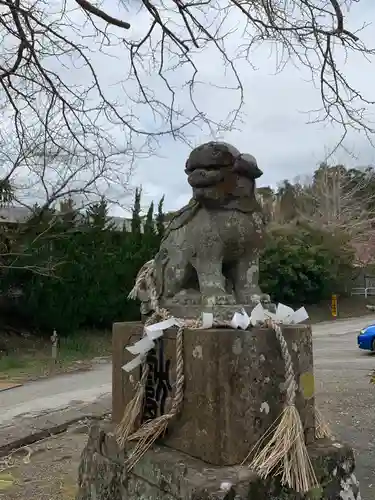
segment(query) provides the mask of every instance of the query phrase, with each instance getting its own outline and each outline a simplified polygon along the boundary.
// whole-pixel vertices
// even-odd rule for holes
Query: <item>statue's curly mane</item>
[[[179,229],[185,225],[192,220],[197,212],[201,207],[198,201],[191,199],[188,204],[177,211],[175,213],[168,225],[165,231],[162,241],[164,241],[169,235],[171,231],[174,231]]]
[[[183,207],[175,213],[165,231],[162,242],[167,238],[172,231],[175,231],[181,228],[190,222],[201,209],[206,209],[207,207],[202,205],[199,201],[192,199],[189,204]],[[220,203],[220,206],[214,208],[218,210],[235,211],[247,214],[257,213],[263,217],[261,206],[254,191],[251,196],[244,198],[234,197],[225,201],[225,203]]]

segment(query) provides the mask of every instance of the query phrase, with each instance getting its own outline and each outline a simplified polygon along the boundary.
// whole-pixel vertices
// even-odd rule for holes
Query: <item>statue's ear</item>
[[[259,168],[256,161],[255,157],[249,154],[242,154],[237,157],[233,166],[233,171],[250,179],[254,180],[262,176],[263,172]]]

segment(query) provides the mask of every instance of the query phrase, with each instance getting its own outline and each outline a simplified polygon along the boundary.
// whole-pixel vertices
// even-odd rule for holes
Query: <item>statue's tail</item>
[[[138,273],[136,279],[134,287],[132,289],[128,295],[128,298],[134,300],[138,298],[140,289],[145,287],[145,283],[147,278],[153,270],[154,260],[152,259],[144,264]]]

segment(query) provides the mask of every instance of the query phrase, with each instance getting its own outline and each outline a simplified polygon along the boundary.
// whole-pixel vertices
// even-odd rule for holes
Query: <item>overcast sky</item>
[[[254,155],[264,173],[258,185],[275,185],[283,180],[311,174],[317,165],[335,145],[342,131],[329,124],[307,124],[309,117],[306,112],[320,107],[320,93],[314,86],[307,71],[288,65],[281,74],[275,75],[275,58],[270,55],[269,47],[265,46],[254,54],[252,59],[256,68],[255,72],[249,65],[242,64],[240,68],[245,94],[242,123],[238,124],[239,129],[217,137],[233,144],[240,150]],[[156,201],[165,193],[166,208],[172,210],[181,207],[189,199],[190,191],[184,172],[184,166],[190,147],[165,137],[160,142],[159,157],[153,157],[139,162],[132,181],[134,185],[143,185],[145,205],[152,199]],[[343,67],[350,82],[370,99],[374,98],[375,65],[368,63],[360,54],[351,54]],[[352,166],[369,164],[375,161],[374,151],[363,135],[351,132],[345,144],[355,158],[342,150],[338,151],[332,159]],[[223,118],[228,108],[236,106],[237,94],[227,90],[224,96],[213,88],[207,87],[203,92],[203,105],[208,112],[220,113],[223,107]],[[360,28],[364,22],[375,23],[375,2],[371,0],[362,0],[353,6],[348,19],[349,27],[354,30]],[[227,78],[219,58],[202,54],[203,72],[202,80],[222,85]],[[373,42],[374,24],[363,31],[361,37],[369,43]],[[212,138],[196,129],[193,140],[196,145]],[[236,44],[236,35],[232,35],[231,43]]]
[[[237,129],[214,136],[204,124],[197,122],[186,130],[190,142],[196,146],[208,140],[221,139],[231,143],[242,152],[254,155],[264,173],[257,185],[276,185],[284,179],[292,180],[298,176],[309,176],[341,137],[342,130],[329,123],[321,124],[308,124],[309,118],[308,111],[321,107],[320,93],[311,80],[311,75],[307,70],[288,63],[281,73],[275,74],[277,58],[269,43],[265,43],[250,56],[251,65],[242,61],[237,65],[244,91],[244,105]],[[184,172],[184,165],[191,147],[168,136],[161,137],[153,156],[137,161],[131,187],[143,185],[143,204],[145,208],[153,199],[156,203],[165,193],[165,209],[172,210],[179,208],[188,201],[191,191]],[[200,112],[216,120],[222,120],[239,104],[239,92],[227,88],[221,91],[218,87],[229,87],[236,85],[233,76],[226,70],[218,52],[212,48],[193,55],[194,62],[198,68],[199,83],[195,88],[195,97]],[[94,47],[90,46],[91,56],[108,96],[117,100],[123,112],[133,111],[138,128],[158,129],[151,111],[144,106],[135,105],[128,96],[134,95],[134,83],[125,80],[128,69],[127,50],[121,42],[116,50],[110,49],[113,59],[103,58]],[[358,53],[351,53],[346,61],[338,53],[338,62],[350,84],[370,100],[375,98],[375,66]],[[343,162],[349,166],[359,166],[375,163],[375,153],[363,134],[349,133],[345,145],[352,155],[342,150],[337,151],[331,161]],[[364,23],[373,23],[359,34],[369,46],[374,45],[375,0],[361,0],[354,3],[347,17],[346,27],[352,31],[360,29]],[[105,0],[102,5],[108,13],[115,15],[120,12],[122,17],[131,23],[131,29],[127,31],[119,30],[116,34],[127,39],[140,37],[148,29],[149,21],[145,12],[138,12],[136,0],[130,6],[128,12],[115,0]],[[188,86],[182,86],[191,76],[191,69],[186,65],[168,73],[169,82],[174,86],[179,109],[189,118],[194,114],[190,99]],[[156,97],[167,104],[170,96],[163,82],[154,70],[148,73],[145,60],[142,77]],[[229,54],[233,54],[244,41],[239,28],[226,39],[226,46]],[[64,73],[64,78],[77,82],[85,77],[77,69]],[[232,29],[245,21],[231,17],[227,21],[227,27]],[[114,132],[120,138],[124,132],[119,129]],[[123,211],[116,208],[115,215],[124,215]],[[370,119],[374,110],[366,108]],[[130,198],[121,201],[131,205]],[[50,5],[60,5],[58,0]]]

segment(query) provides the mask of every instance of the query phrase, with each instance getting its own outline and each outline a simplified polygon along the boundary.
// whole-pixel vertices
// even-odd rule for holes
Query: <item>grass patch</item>
[[[106,357],[111,355],[111,331],[79,331],[59,339],[58,354],[56,364],[52,358],[52,348],[50,340],[32,336],[24,337],[17,335],[6,336],[5,341],[0,333],[4,349],[0,356],[0,380],[10,380],[16,382],[22,382],[52,375],[79,370],[87,370],[91,368],[93,358],[100,357]]]
[[[76,332],[60,339],[59,348],[60,356],[64,359],[87,359],[95,357],[106,356],[111,355],[111,341],[112,335],[110,331],[96,331],[94,332]]]
[[[42,339],[38,336],[17,334],[0,331],[0,381],[22,382],[52,375],[79,370],[87,370],[91,368],[93,358],[100,357],[106,357],[111,355],[111,331],[78,331],[59,339],[58,355],[57,364],[52,362],[52,352],[51,343],[49,338]],[[367,300],[363,297],[338,297],[338,318],[341,319],[362,316],[369,314],[375,314],[366,308],[367,304],[375,305],[375,297],[371,297]],[[306,307],[312,322],[317,323],[321,321],[333,320],[331,313],[331,302],[327,300],[316,305],[310,305]]]

